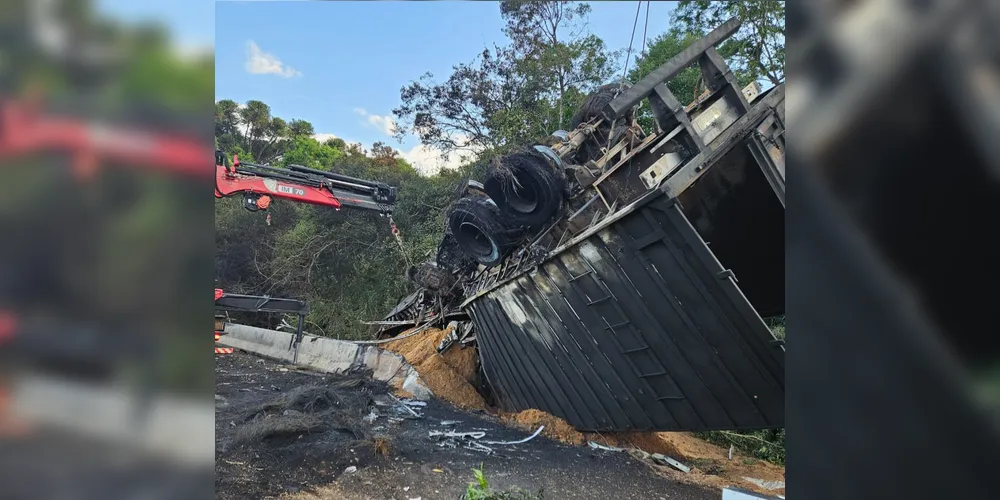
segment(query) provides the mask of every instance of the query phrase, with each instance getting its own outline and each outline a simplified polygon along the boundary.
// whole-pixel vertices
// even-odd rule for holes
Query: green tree
[[[747,73],[752,81],[763,79],[777,85],[784,81],[785,50],[784,46],[785,10],[785,3],[772,0],[752,0],[740,2],[715,2],[704,0],[685,0],[680,2],[674,13],[674,27],[683,32],[706,33],[733,17],[737,17],[743,22],[739,31],[723,44],[731,54],[736,66]]]
[[[215,131],[218,147],[228,153],[242,152],[241,158],[248,161],[252,158],[259,162],[268,163],[279,161],[291,147],[315,147],[297,140],[304,138],[320,144],[311,138],[315,133],[313,125],[307,121],[299,119],[286,120],[272,116],[270,107],[261,101],[251,100],[242,106],[230,99],[223,99],[216,102],[215,121]]]
[[[269,207],[270,224],[265,214],[246,212],[238,198],[216,200],[216,277],[219,287],[236,292],[300,298],[309,302],[311,312],[307,320],[307,331],[342,338],[365,338],[371,332],[359,322],[382,317],[412,287],[402,276],[408,261],[419,262],[435,249],[441,237],[444,211],[462,177],[459,172],[447,171],[435,176],[422,176],[393,148],[382,142],[373,143],[370,152],[336,138],[322,143],[305,134],[290,138],[282,156],[274,162],[279,167],[294,163],[362,178],[382,181],[398,187],[400,195],[393,218],[402,230],[405,244],[402,252],[390,231],[387,220],[376,213],[346,209],[342,211],[278,200]],[[217,105],[217,133],[230,133],[234,128],[244,128],[232,101],[221,100]],[[227,152],[253,156],[237,146]],[[238,321],[259,322],[265,318],[241,317]],[[261,326],[277,327],[278,321],[274,320]]]
[[[291,137],[299,137],[306,136],[310,137],[315,134],[313,125],[305,120],[293,119],[288,124],[288,131]]]
[[[505,1],[500,4],[501,14],[506,24],[504,31],[512,42],[506,46],[485,49],[472,63],[456,65],[447,80],[438,84],[429,73],[401,89],[401,105],[393,111],[398,123],[397,138],[401,139],[409,134],[416,134],[423,144],[437,148],[446,154],[460,150],[503,152],[538,140],[566,124],[589,91],[606,81],[614,72],[613,57],[601,39],[585,32],[586,15],[591,11],[588,5],[569,2]]]
[[[591,11],[589,4],[569,1],[505,0],[500,3],[501,15],[505,22],[504,34],[512,41],[518,70],[528,78],[537,80],[543,94],[552,104],[545,129],[562,128],[582,102],[583,96],[594,88],[606,82],[615,72],[613,60],[602,39],[586,32],[587,17]]]
[[[451,75],[442,83],[437,83],[431,73],[427,73],[401,89],[401,104],[392,111],[397,121],[396,139],[401,140],[410,133],[415,134],[423,144],[436,148],[447,154],[457,151],[481,149],[501,149],[523,142],[526,137],[532,137],[537,133],[532,121],[539,107],[540,89],[516,70],[514,50],[506,46],[483,50],[473,63],[456,65]]]
[[[328,145],[320,143],[311,137],[299,134],[290,140],[278,163],[282,166],[296,164],[316,169],[329,170],[335,161],[344,155],[343,151]]]

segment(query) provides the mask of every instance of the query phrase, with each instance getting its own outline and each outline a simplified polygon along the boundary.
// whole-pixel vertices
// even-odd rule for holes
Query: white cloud
[[[380,131],[386,135],[391,136],[395,134],[397,129],[396,124],[392,117],[385,115],[370,114],[365,108],[356,107],[353,112],[367,119],[362,123],[367,126],[372,127]]]
[[[424,145],[418,145],[407,151],[401,152],[400,156],[413,166],[420,173],[426,175],[433,175],[445,169],[456,169],[466,163],[475,159],[478,153],[475,148],[471,148],[467,151],[454,152],[442,158],[441,151],[435,148]],[[460,142],[466,138],[457,136],[456,140]]]
[[[331,139],[339,138],[340,137],[334,134],[324,133],[313,134],[312,138],[313,138],[319,142],[323,143]]]
[[[396,131],[396,125],[393,119],[389,116],[369,115],[367,119],[368,124],[376,128],[388,136],[392,136]]]
[[[245,65],[246,71],[251,74],[271,74],[287,78],[302,76],[302,73],[284,63],[272,54],[264,52],[254,41],[248,40],[246,45],[247,47],[247,57]]]
[[[213,44],[197,43],[177,43],[172,48],[176,56],[185,61],[196,61],[213,56],[215,49]]]

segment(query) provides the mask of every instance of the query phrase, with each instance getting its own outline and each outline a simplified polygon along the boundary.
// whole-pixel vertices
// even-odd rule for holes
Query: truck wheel
[[[530,227],[537,228],[550,220],[562,206],[565,178],[558,173],[541,153],[530,150],[509,155],[502,158],[498,166],[491,169],[484,183],[484,187],[488,195],[495,201],[503,216],[518,224]]]
[[[447,221],[447,227],[464,253],[472,260],[487,267],[492,267],[500,263],[512,246],[513,241],[510,237],[513,228],[503,220],[495,204],[483,198],[472,198],[466,197],[458,199],[452,206]]]

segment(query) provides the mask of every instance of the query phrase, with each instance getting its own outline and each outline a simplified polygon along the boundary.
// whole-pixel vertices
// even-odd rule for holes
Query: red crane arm
[[[240,194],[244,195],[244,207],[250,211],[266,210],[274,197],[298,202],[329,207],[339,210],[342,206],[375,211],[384,214],[391,214],[397,197],[395,188],[384,183],[356,178],[337,173],[313,169],[297,165],[289,165],[286,169],[240,161],[235,156],[231,166],[224,153],[216,150],[216,178],[215,197],[221,198]]]
[[[150,133],[128,128],[107,126],[69,117],[49,116],[39,113],[36,107],[15,101],[8,101],[0,104],[0,158],[23,155],[46,150],[65,151],[73,155],[75,172],[81,175],[90,175],[102,159],[110,159],[124,165],[133,165],[143,169],[153,166],[175,173],[200,177],[206,175],[204,159],[208,150],[207,143],[180,136],[164,133]]]
[[[259,195],[269,197],[286,199],[298,202],[331,207],[335,209],[340,209],[341,201],[325,188],[305,185],[267,177],[262,177],[255,175],[247,175],[237,172],[232,172],[224,166],[216,165],[216,180],[215,197],[220,198],[240,194]],[[256,203],[259,209],[266,209],[270,200]]]

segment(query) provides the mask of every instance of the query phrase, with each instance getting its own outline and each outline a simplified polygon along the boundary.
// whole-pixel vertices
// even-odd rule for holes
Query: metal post
[[[304,315],[299,313],[298,318],[297,330],[295,336],[295,340],[293,358],[293,364],[297,364],[298,362],[299,349],[303,335],[303,331]]]

